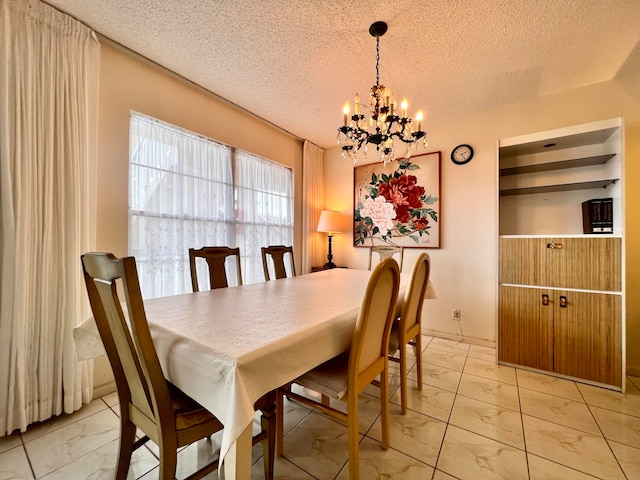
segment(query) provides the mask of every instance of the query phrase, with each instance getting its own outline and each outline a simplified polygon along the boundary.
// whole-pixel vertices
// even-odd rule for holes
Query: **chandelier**
[[[339,127],[337,140],[342,149],[342,159],[348,158],[352,159],[355,165],[357,161],[357,154],[362,150],[362,156],[366,159],[370,143],[375,146],[378,159],[385,163],[394,159],[394,138],[406,144],[405,159],[410,158],[410,148],[416,148],[421,138],[426,148],[426,133],[420,129],[423,116],[421,111],[417,112],[416,117],[417,127],[414,132],[411,118],[407,117],[407,101],[403,98],[398,112],[395,96],[389,87],[380,84],[379,75],[379,63],[380,55],[379,51],[380,37],[384,35],[387,30],[387,23],[379,21],[372,24],[369,29],[369,33],[376,38],[376,84],[371,88],[370,97],[370,107],[360,102],[359,94],[355,93],[354,104],[354,113],[350,116],[350,107],[348,101],[344,106],[343,110],[344,118],[344,125]],[[368,112],[368,117],[361,112],[361,108]]]

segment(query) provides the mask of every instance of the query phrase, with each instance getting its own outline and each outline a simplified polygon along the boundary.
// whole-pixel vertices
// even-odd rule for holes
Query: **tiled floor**
[[[535,480],[640,479],[640,378],[628,377],[626,394],[496,365],[492,349],[425,336],[423,391],[417,391],[415,367],[409,371],[410,387],[409,412],[404,416],[399,413],[399,394],[392,396],[391,448],[385,452],[379,445],[380,426],[376,388],[371,387],[360,397],[361,479],[426,480],[530,479]],[[112,479],[117,451],[118,425],[117,395],[112,394],[96,400],[76,413],[32,426],[26,433],[0,438],[0,479]],[[276,479],[319,480],[348,479],[346,428],[333,420],[291,402],[286,402],[285,429],[285,456],[276,460]],[[158,476],[154,449],[144,448],[134,455],[129,478],[154,479]],[[188,448],[179,454],[179,479],[189,474],[200,450],[212,447],[206,444]],[[254,446],[253,479],[262,479],[261,449]],[[395,375],[391,380],[395,392],[399,378]],[[399,370],[392,364],[393,374]]]

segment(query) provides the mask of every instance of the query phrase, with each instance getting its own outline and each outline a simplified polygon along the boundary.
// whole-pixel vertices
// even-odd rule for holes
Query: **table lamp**
[[[323,265],[325,269],[335,268],[336,266],[332,261],[333,256],[332,253],[332,236],[337,233],[341,233],[342,227],[342,220],[341,215],[338,211],[322,210],[320,215],[317,230],[319,232],[327,233],[328,239],[328,262]]]

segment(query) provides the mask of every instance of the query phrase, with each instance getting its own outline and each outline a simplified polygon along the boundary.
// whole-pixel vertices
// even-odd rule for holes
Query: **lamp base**
[[[332,252],[332,236],[330,233],[328,236],[328,248],[327,263],[323,264],[325,269],[329,269],[336,268],[336,266],[332,261],[333,257]]]

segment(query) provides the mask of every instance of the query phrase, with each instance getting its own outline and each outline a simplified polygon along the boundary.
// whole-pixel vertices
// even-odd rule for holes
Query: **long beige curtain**
[[[91,399],[93,374],[91,363],[76,361],[72,330],[89,313],[79,256],[93,247],[95,174],[95,140],[97,120],[97,91],[100,46],[94,33],[77,21],[37,0],[0,0],[0,364],[0,436],[63,412],[70,413]]]
[[[327,244],[326,235],[315,231],[321,212],[324,207],[324,150],[310,142],[305,140],[303,147],[303,176],[302,195],[303,201],[302,224],[302,240],[303,244],[302,255],[302,273],[309,273],[312,266],[323,265],[326,261],[326,252]]]

